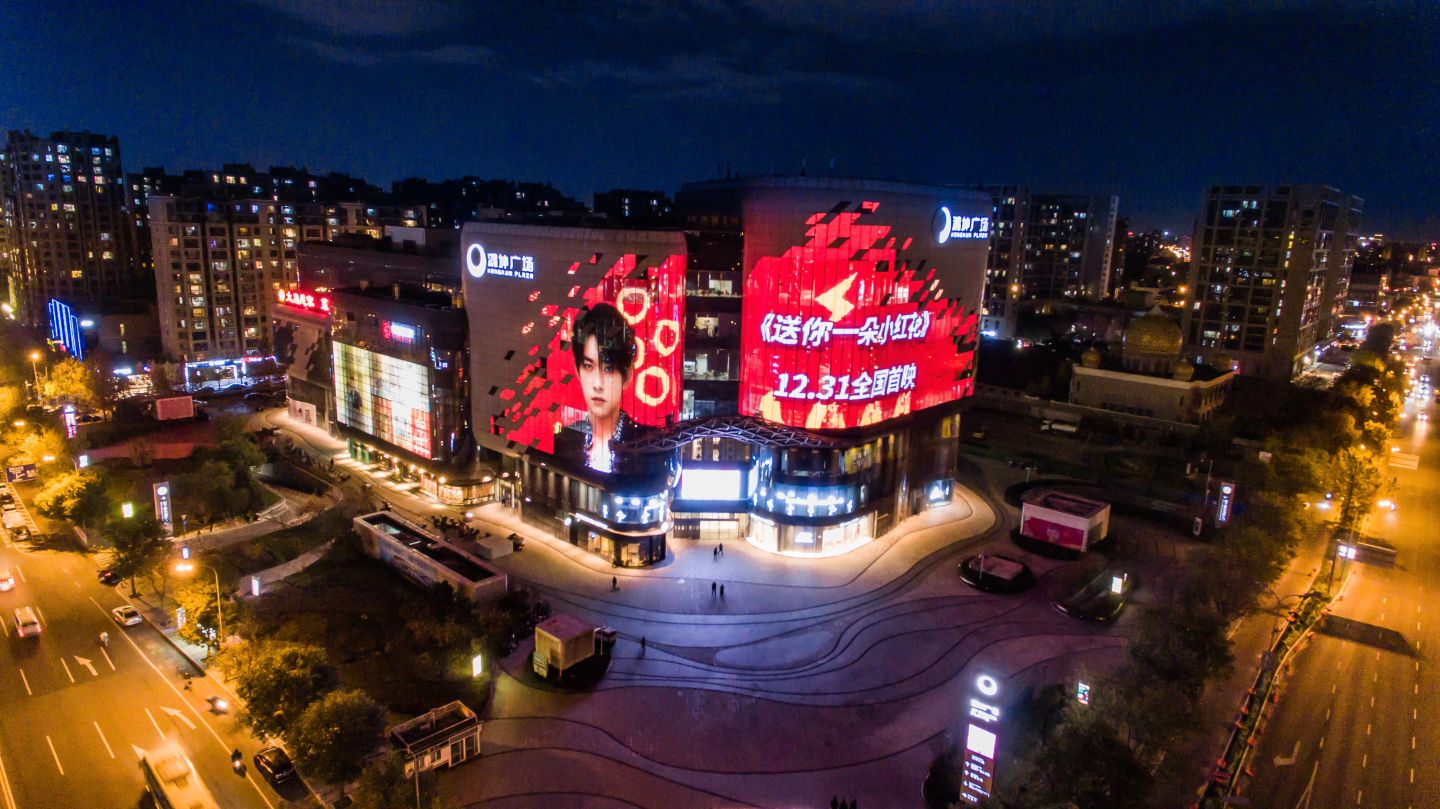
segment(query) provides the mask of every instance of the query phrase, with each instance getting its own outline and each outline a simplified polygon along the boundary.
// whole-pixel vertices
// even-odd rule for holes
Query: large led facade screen
[[[952,401],[973,392],[977,334],[987,255],[990,200],[979,193],[961,192],[946,196],[876,191],[836,200],[836,190],[783,188],[754,191],[744,200],[745,241],[740,412],[803,429],[841,429],[865,426]]]
[[[647,426],[661,426],[679,417],[682,380],[685,266],[685,242],[681,233],[470,222],[462,233],[462,266],[471,337],[472,409],[475,437],[482,446],[509,453],[538,449],[605,473],[611,471],[610,441],[628,439]]]
[[[425,366],[335,341],[333,351],[337,422],[425,458],[431,458],[430,370]]]

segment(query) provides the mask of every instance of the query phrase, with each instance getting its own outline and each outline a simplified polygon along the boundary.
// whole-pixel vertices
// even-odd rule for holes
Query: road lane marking
[[[1368,768],[1368,753],[1362,755],[1362,768]]]
[[[91,660],[76,655],[73,657],[77,660],[77,664],[82,666],[88,670],[93,676],[99,676]],[[1373,704],[1373,696],[1372,698],[1372,706]]]
[[[9,637],[8,624],[0,617],[0,629],[3,629],[4,633],[7,638]]]
[[[1326,737],[1322,736],[1319,743],[1319,748],[1323,750],[1325,742],[1325,738]],[[1317,761],[1317,765],[1318,767],[1318,763]]]
[[[1370,699],[1370,707],[1374,708],[1375,699],[1376,698],[1372,695]]]
[[[172,717],[184,723],[189,729],[194,730],[197,726],[186,716],[181,711],[165,706],[160,706],[161,710]]]
[[[7,809],[16,809],[16,805],[10,785],[3,763],[3,758],[0,758],[0,787],[2,787]]]
[[[153,715],[149,711],[148,707],[145,707],[144,710],[147,716],[163,741],[165,737],[165,734],[156,721]]]
[[[22,583],[28,583],[24,575],[22,568],[17,564],[14,568],[17,575],[19,576]]]
[[[93,723],[93,724],[103,743],[107,752],[113,760],[115,756],[97,721]]]
[[[1327,708],[1326,717],[1325,717],[1327,722],[1330,719],[1331,715],[1331,708]]]
[[[1410,768],[1409,773],[1409,780],[1412,785],[1414,782],[1414,768]]]
[[[40,607],[38,605],[34,608],[41,621],[42,625],[48,625],[48,621],[46,620]]]
[[[234,747],[225,742],[211,725],[203,720],[198,710],[187,701],[175,684],[162,673],[160,669],[143,651],[136,641],[127,633],[122,633],[122,637],[129,643],[139,656],[191,711],[196,716],[218,745],[227,752]],[[257,794],[269,809],[277,809],[256,780],[251,770],[247,768],[245,777]],[[109,615],[91,596],[91,603],[104,615]],[[159,732],[159,727],[146,707],[145,712]],[[164,733],[160,730],[160,736],[164,739]]]
[[[1369,736],[1371,735],[1372,725],[1371,723],[1367,723],[1367,728],[1366,735]]]
[[[115,665],[109,656],[107,651],[102,647],[102,654],[112,671],[115,671],[116,669]]]
[[[68,678],[72,684],[76,682],[74,677],[69,668],[68,665],[63,657],[60,657],[61,661]]]
[[[50,736],[46,735],[46,740],[51,752],[60,775],[64,776],[64,771],[55,748],[51,740]]]
[[[1416,737],[1412,735],[1412,749],[1413,751],[1416,747]]]
[[[28,683],[28,679],[25,675],[22,668],[17,667],[17,672],[18,670],[21,677],[28,695],[33,696],[33,692],[30,687]]]

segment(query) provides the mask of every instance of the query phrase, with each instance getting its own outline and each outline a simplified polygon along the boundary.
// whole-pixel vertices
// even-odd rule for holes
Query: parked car
[[[124,605],[110,610],[115,621],[122,626],[128,627],[137,625],[142,623],[143,619],[139,612],[131,605]]]
[[[110,569],[99,570],[97,574],[98,581],[102,584],[109,586],[117,585],[122,579],[119,573]]]
[[[15,580],[12,571],[8,569],[0,570],[0,591],[8,591],[13,589],[15,585]]]
[[[292,763],[285,751],[277,747],[271,746],[263,749],[253,757],[253,763],[263,776],[272,786],[294,777],[295,771]]]
[[[15,502],[15,496],[7,489],[3,490],[0,490],[0,503],[8,504]]]

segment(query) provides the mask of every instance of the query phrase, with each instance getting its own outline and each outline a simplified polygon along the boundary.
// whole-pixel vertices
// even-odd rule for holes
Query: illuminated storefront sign
[[[942,245],[953,239],[989,239],[989,216],[970,216],[953,214],[948,206],[941,206],[935,215],[936,225],[936,242]]]
[[[276,290],[278,303],[308,311],[316,314],[329,315],[332,311],[332,302],[329,296],[310,292],[303,290],[280,289]]]
[[[392,321],[383,321],[381,331],[384,338],[407,344],[412,344],[416,341],[418,334],[418,329],[413,325]]]
[[[470,276],[478,279],[488,275],[524,280],[534,280],[535,258],[530,255],[521,255],[488,251],[477,241],[469,245],[466,251],[466,267]]]
[[[167,535],[173,534],[173,530],[170,487],[167,480],[153,484],[153,490],[154,502],[157,519]]]
[[[740,413],[804,429],[841,429],[868,425],[955,400],[972,392],[979,315],[955,297],[984,272],[985,244],[946,253],[944,265],[932,264],[925,241],[908,238],[880,220],[881,203],[865,202],[846,210],[794,215],[805,224],[802,242],[795,243],[795,226],[771,210],[760,223],[746,228],[746,271],[742,310]],[[924,233],[923,219],[915,230]]]
[[[78,418],[74,405],[66,404],[62,410],[62,418],[67,438],[75,438],[78,431]]]
[[[961,780],[960,797],[968,803],[976,803],[991,796],[993,790],[1000,709],[996,701],[1000,693],[999,681],[989,674],[980,674],[975,681],[972,688],[979,696],[970,698],[968,715],[970,720],[967,729]]]
[[[1234,490],[1234,483],[1222,482],[1220,485],[1220,493],[1216,508],[1215,523],[1218,526],[1224,526],[1228,521],[1233,504]]]

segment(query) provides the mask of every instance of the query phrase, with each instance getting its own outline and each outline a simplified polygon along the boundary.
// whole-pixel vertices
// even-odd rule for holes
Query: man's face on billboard
[[[581,361],[577,370],[586,407],[592,424],[613,420],[617,416],[626,379],[621,370],[601,360],[597,338],[592,334],[586,341]]]

